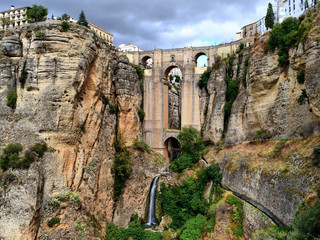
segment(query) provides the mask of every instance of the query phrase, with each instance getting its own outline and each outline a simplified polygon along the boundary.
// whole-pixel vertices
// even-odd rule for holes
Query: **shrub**
[[[306,89],[302,89],[301,92],[301,94],[297,100],[297,102],[300,104],[298,105],[302,105],[306,103],[306,101],[309,102],[309,99],[306,92]]]
[[[208,183],[207,182],[211,181],[213,182],[213,186],[218,186],[221,182],[222,178],[222,174],[221,174],[219,165],[214,163],[210,165],[210,166],[203,169],[198,172],[197,174],[199,181],[200,185],[204,186]]]
[[[126,229],[122,228],[117,228],[114,223],[108,223],[106,227],[107,229],[107,233],[106,240],[126,240],[130,239],[137,240],[158,240],[162,239],[161,237],[161,233],[159,232],[154,232],[148,231],[143,229],[136,216]]]
[[[201,76],[199,82],[198,80],[198,85],[200,89],[203,89],[205,87],[206,89],[208,82],[208,81],[210,77],[211,71],[205,71]]]
[[[194,167],[195,165],[192,158],[189,154],[180,154],[177,158],[172,161],[169,167],[171,171],[175,172],[182,173],[185,169]]]
[[[144,141],[140,141],[136,140],[133,144],[132,147],[135,149],[145,152],[150,153],[152,150],[150,146],[146,143]]]
[[[111,170],[114,177],[114,196],[116,197],[121,193],[122,187],[130,176],[132,171],[132,164],[131,160],[130,153],[127,149],[120,133],[114,140],[113,144],[114,150],[115,148],[114,162]]]
[[[318,146],[315,146],[313,151],[312,158],[312,165],[320,168],[320,145],[316,145]]]
[[[302,70],[298,72],[297,76],[297,80],[299,84],[303,84],[305,81],[305,72],[306,71]]]
[[[201,151],[205,149],[205,146],[200,133],[198,130],[191,126],[186,126],[188,127],[183,127],[181,131],[177,137],[180,143],[182,153],[188,154],[192,157],[193,161],[193,162],[197,162],[201,156]]]
[[[230,195],[227,199],[226,201],[229,205],[233,207],[233,211],[231,215],[232,221],[235,226],[232,227],[232,230],[235,236],[241,237],[244,235],[243,228],[244,212],[243,208],[243,204],[240,199],[234,196]]]
[[[260,129],[256,131],[255,131],[253,139],[256,141],[266,141],[266,140],[271,138],[271,134],[270,131],[267,130],[262,128],[263,129]]]
[[[289,239],[294,239],[298,240],[302,239],[307,240],[312,240],[320,237],[320,203],[318,200],[314,205],[306,207],[306,211],[295,217],[293,224],[293,233],[291,233]]]
[[[26,150],[24,154],[24,156],[19,163],[19,167],[25,169],[29,168],[31,164],[32,163],[34,162],[36,157],[34,152],[29,151],[31,150]]]
[[[35,32],[35,36],[38,38],[43,39],[45,37],[45,33],[44,30],[39,30]]]
[[[135,68],[139,79],[140,80],[144,79],[143,78],[144,70],[138,65],[134,65]]]
[[[103,96],[102,99],[102,101],[104,105],[108,105],[109,104],[109,100],[108,96]]]
[[[281,24],[275,24],[272,29],[272,31],[270,35],[270,37],[265,47],[265,54],[269,51],[274,51],[277,46],[278,48],[278,61],[281,67],[288,63],[289,59],[289,50],[299,39],[298,30],[299,28],[298,23],[296,18],[290,17],[284,20]]]
[[[142,109],[139,109],[138,111],[138,115],[141,123],[144,121],[145,113]]]
[[[61,24],[63,31],[66,32],[70,29],[70,25],[69,22],[65,21],[64,20]]]
[[[13,109],[17,108],[16,107],[17,96],[17,92],[16,89],[14,89],[10,91],[7,97],[7,106]]]
[[[249,63],[250,57],[249,55],[245,60],[245,65],[243,70],[242,81],[242,82],[245,88],[247,86],[247,82],[246,80]]]
[[[19,82],[20,82],[22,88],[24,88],[24,86],[26,82],[28,76],[28,72],[25,68],[25,65],[22,70],[21,75],[19,78]]]
[[[13,144],[9,144],[3,149],[3,153],[4,154],[0,155],[0,167],[5,171],[9,168],[14,166],[17,165],[20,158],[19,159],[19,154],[20,154],[22,150],[22,146],[20,143],[17,143]]]
[[[231,115],[231,111],[232,105],[236,98],[238,94],[238,88],[239,90],[238,84],[239,86],[239,80],[231,80],[227,82],[226,100],[226,102],[224,107],[225,111],[225,118],[228,119],[229,119],[230,115]]]
[[[199,239],[202,233],[202,232],[206,219],[203,215],[199,214],[197,216],[188,220],[183,228],[182,233],[180,237],[181,240],[190,240]]]
[[[116,105],[111,104],[113,103],[109,103],[109,113],[112,114],[117,114],[118,110],[118,106]]]
[[[205,214],[208,204],[203,197],[205,186],[200,185],[194,178],[189,177],[179,186],[175,185],[166,187],[163,182],[160,187],[159,199],[161,207],[164,213],[168,215],[172,218],[172,222],[169,226],[174,229],[177,229],[182,227],[186,221],[200,214]]]
[[[54,227],[52,226],[56,225],[60,224],[60,221],[61,219],[57,217],[54,217],[50,219],[47,223],[47,225],[50,227]]]
[[[39,158],[42,158],[44,154],[44,151],[45,153],[48,149],[48,147],[46,143],[47,142],[43,142],[41,143],[36,143],[36,144],[32,146],[30,150],[36,153]]]

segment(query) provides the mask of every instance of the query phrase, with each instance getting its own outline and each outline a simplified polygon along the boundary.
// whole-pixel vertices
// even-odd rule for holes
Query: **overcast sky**
[[[49,9],[49,13],[48,17],[55,16],[60,16],[64,13],[68,14],[72,17],[77,19],[81,11],[84,10],[87,20],[105,29],[114,35],[114,45],[118,45],[122,43],[133,43],[145,50],[161,49],[191,46],[207,46],[230,41],[236,39],[236,32],[240,31],[241,27],[257,20],[265,15],[268,2],[273,2],[273,0],[84,0],[35,0],[31,1],[27,0],[0,0],[0,11],[9,10],[12,3],[16,8],[28,6],[32,6],[33,4],[42,5]]]

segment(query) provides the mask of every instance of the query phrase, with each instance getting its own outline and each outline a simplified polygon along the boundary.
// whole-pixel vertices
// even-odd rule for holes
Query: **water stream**
[[[147,218],[147,222],[143,224],[143,227],[146,228],[150,228],[153,226],[158,226],[159,224],[156,219],[155,214],[155,204],[156,198],[155,200],[156,195],[157,183],[159,179],[159,176],[158,176],[156,177],[155,177],[152,183],[149,195],[149,205]]]

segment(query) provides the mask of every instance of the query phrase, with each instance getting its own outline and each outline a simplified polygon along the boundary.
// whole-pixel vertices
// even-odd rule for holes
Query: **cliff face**
[[[0,237],[7,239],[33,239],[36,235],[45,234],[51,231],[46,224],[53,214],[61,219],[60,230],[55,230],[55,237],[67,232],[76,231],[73,225],[79,215],[79,211],[92,214],[97,218],[115,222],[123,227],[130,221],[130,217],[137,212],[143,217],[144,202],[147,196],[148,186],[156,173],[160,172],[161,167],[147,157],[134,158],[133,174],[129,180],[131,188],[125,189],[119,204],[114,202],[113,193],[113,179],[111,171],[114,153],[112,144],[115,134],[122,134],[128,146],[141,137],[142,131],[137,111],[141,108],[142,96],[139,80],[135,69],[123,55],[119,57],[90,31],[84,27],[73,25],[67,32],[63,32],[59,22],[46,22],[41,24],[25,26],[19,31],[5,33],[1,40],[0,73],[0,143],[1,149],[10,143],[19,142],[26,148],[37,142],[46,141],[49,147],[41,162],[36,162],[27,170],[14,170],[13,173],[19,182],[7,181],[7,188],[2,190],[1,201],[7,203],[0,206]],[[73,213],[65,214],[63,209],[49,213],[44,205],[57,194],[65,193],[70,189],[80,195],[80,208],[74,207]],[[8,93],[16,88],[17,93],[16,110],[6,106]],[[142,169],[140,161],[146,161],[151,168]],[[1,172],[4,182],[6,173]],[[136,199],[135,203],[128,199]]]
[[[240,79],[240,85],[238,95],[232,106],[230,118],[225,121],[225,115],[224,106],[226,99],[225,66],[222,64],[218,70],[214,70],[209,80],[207,90],[209,94],[202,94],[201,99],[210,99],[207,101],[208,107],[207,116],[205,122],[204,136],[205,140],[216,143],[221,139],[224,131],[224,143],[229,144],[240,143],[244,141],[251,140],[255,132],[261,129],[267,129],[275,139],[286,138],[291,138],[303,136],[309,132],[319,132],[319,124],[320,120],[319,109],[319,90],[320,86],[319,77],[319,66],[320,42],[316,40],[316,35],[310,34],[305,42],[304,46],[300,43],[297,47],[290,50],[289,55],[290,64],[284,67],[279,67],[277,52],[265,54],[264,47],[268,39],[268,35],[264,36],[258,40],[252,48],[235,56],[233,64],[233,79]],[[297,81],[297,75],[300,70],[305,70],[305,83],[300,85]],[[297,101],[301,94],[304,88],[309,100],[300,105]],[[250,58],[247,72],[244,71],[245,59],[249,56]],[[243,74],[246,75],[247,86],[245,87],[241,79]]]

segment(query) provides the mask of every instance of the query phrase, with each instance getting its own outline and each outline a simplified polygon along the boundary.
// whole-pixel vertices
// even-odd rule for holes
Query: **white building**
[[[306,7],[306,1],[308,2],[308,7],[311,8],[316,5],[316,1],[314,0],[281,0],[279,1],[283,1],[283,6],[284,18],[282,21],[278,21],[281,23],[285,18],[291,17],[295,17],[297,18],[301,15],[307,10]],[[280,10],[281,12],[281,9]]]
[[[24,7],[15,9],[15,8],[12,4],[10,10],[0,12],[0,30],[4,30],[9,28],[18,27],[22,26],[28,23],[26,17],[26,13],[28,8],[31,8],[29,7]]]
[[[140,51],[144,51],[137,46],[138,45],[132,44],[120,44],[118,47],[119,51],[125,52]]]

